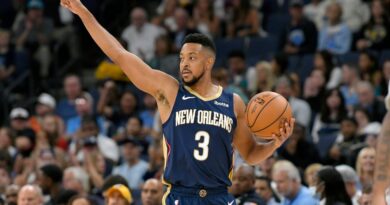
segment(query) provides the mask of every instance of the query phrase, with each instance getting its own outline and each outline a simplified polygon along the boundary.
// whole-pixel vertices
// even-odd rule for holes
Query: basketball
[[[291,107],[287,100],[281,95],[274,92],[266,91],[257,94],[251,98],[246,110],[246,114],[247,124],[251,131],[258,137],[265,139],[272,139],[272,134],[280,135],[280,128],[283,128],[285,123],[289,121],[292,116],[292,112]]]

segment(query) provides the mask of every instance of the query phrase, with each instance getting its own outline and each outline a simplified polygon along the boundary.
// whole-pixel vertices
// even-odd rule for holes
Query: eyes
[[[193,61],[197,59],[195,56],[190,56],[187,58],[191,61]],[[183,62],[185,58],[185,57],[180,56],[180,62]]]

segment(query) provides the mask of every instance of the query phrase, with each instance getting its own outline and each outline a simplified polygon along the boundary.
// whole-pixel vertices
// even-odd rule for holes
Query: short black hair
[[[53,182],[54,183],[61,183],[63,178],[63,172],[61,168],[57,165],[53,164],[48,164],[44,166],[40,168],[40,169],[44,175],[51,179]]]
[[[109,188],[116,184],[121,184],[129,188],[129,186],[125,178],[120,175],[111,175],[107,177],[104,182],[101,189],[103,193],[104,192],[107,191]]]
[[[210,49],[215,53],[216,51],[216,47],[214,43],[210,38],[203,34],[199,33],[191,33],[193,34],[188,34],[185,38],[183,42],[183,46],[186,43],[194,43],[201,44],[201,45]]]

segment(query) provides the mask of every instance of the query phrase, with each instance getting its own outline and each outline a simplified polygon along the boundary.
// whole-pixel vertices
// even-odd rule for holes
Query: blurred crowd
[[[281,94],[289,101],[297,121],[293,134],[275,154],[257,166],[248,166],[237,156],[232,185],[228,190],[235,196],[238,205],[248,202],[255,204],[315,204],[326,199],[327,204],[370,204],[375,162],[376,144],[386,110],[384,99],[387,93],[390,74],[390,0],[150,0],[146,1],[104,0],[83,0],[85,4],[105,28],[111,33],[130,51],[138,56],[153,68],[161,70],[178,79],[178,54],[184,37],[188,34],[198,32],[206,34],[216,42],[217,60],[212,74],[213,80],[230,92],[238,93],[246,103],[256,93],[272,90]],[[160,181],[164,166],[164,155],[161,145],[161,124],[154,97],[140,91],[130,82],[118,67],[97,48],[77,17],[59,5],[59,1],[43,0],[0,0],[0,130],[0,204],[132,204],[159,205],[165,189]]]

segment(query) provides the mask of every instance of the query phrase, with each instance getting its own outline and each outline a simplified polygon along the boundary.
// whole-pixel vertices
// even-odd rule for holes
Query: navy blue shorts
[[[236,205],[235,198],[227,192],[227,188],[215,189],[200,189],[181,187],[176,186],[174,187],[168,187],[168,189],[164,195],[163,200],[163,205]]]

